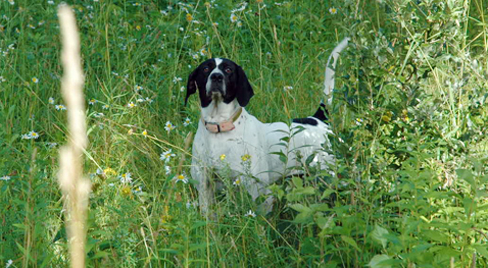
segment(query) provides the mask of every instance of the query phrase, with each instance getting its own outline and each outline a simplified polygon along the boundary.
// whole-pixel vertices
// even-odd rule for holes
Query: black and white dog
[[[214,192],[223,185],[214,179],[226,165],[230,166],[232,179],[241,182],[254,201],[258,196],[269,194],[267,186],[283,176],[290,175],[297,170],[292,168],[303,165],[305,160],[311,155],[313,158],[311,165],[320,165],[325,168],[336,160],[328,151],[330,144],[327,136],[332,133],[329,125],[322,121],[326,118],[323,111],[325,107],[322,102],[314,116],[293,120],[291,126],[281,122],[271,123],[263,123],[247,112],[244,108],[254,94],[251,86],[242,68],[231,60],[220,58],[208,59],[200,65],[190,74],[187,87],[186,103],[191,95],[198,91],[201,104],[201,116],[193,145],[191,173],[192,178],[198,181],[199,203],[202,213],[207,214],[214,201]],[[329,97],[334,85],[334,68],[340,52],[347,46],[348,38],[346,38],[334,49],[328,61],[325,74],[324,93]],[[271,211],[273,199],[269,196],[263,204],[266,212]],[[279,155],[272,152],[288,151],[286,166]]]

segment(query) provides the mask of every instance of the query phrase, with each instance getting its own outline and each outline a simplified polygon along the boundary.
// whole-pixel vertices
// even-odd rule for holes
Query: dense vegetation
[[[488,123],[488,21],[488,2],[484,0],[418,0],[270,1],[232,2],[223,0],[201,1],[69,1],[76,13],[81,34],[90,145],[86,151],[85,170],[92,183],[87,240],[87,264],[92,267],[363,267],[488,267],[488,196],[487,191]],[[65,267],[68,259],[62,197],[57,182],[58,148],[66,142],[66,112],[60,92],[59,27],[56,13],[58,1],[2,0],[0,4],[0,173],[0,264],[9,267]],[[210,57],[227,57],[244,67],[256,94],[247,109],[263,122],[286,121],[313,113],[321,96],[326,60],[332,48],[346,35],[352,39],[338,66],[334,102],[329,108],[335,135],[330,137],[337,160],[333,177],[326,171],[305,167],[305,176],[286,178],[271,188],[279,201],[271,215],[252,217],[257,208],[240,186],[233,186],[230,178],[223,178],[229,186],[215,209],[219,216],[217,221],[207,221],[198,213],[196,192],[189,174],[191,148],[184,143],[187,135],[195,132],[199,116],[198,98],[193,96],[187,106],[183,105],[187,75],[203,60]]]

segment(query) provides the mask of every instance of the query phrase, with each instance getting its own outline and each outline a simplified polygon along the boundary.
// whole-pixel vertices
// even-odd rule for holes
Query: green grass
[[[184,4],[162,1],[70,1],[76,13],[81,36],[90,145],[85,152],[85,172],[92,182],[88,225],[87,266],[95,267],[365,267],[488,267],[488,231],[487,168],[488,146],[487,71],[488,49],[487,2],[483,0],[451,1],[404,0],[364,1],[295,1],[258,3],[252,0],[243,11],[235,12],[243,26],[230,22],[231,10],[239,8],[239,4],[218,0],[207,6],[204,1],[192,1]],[[54,106],[63,103],[60,92],[60,45],[56,6],[44,1],[15,0],[13,6],[7,1],[0,1],[0,120],[0,177],[5,176],[0,182],[0,266],[13,261],[12,267],[65,267],[68,261],[67,238],[64,226],[63,201],[57,182],[58,148],[66,142],[66,111],[58,111]],[[256,94],[246,109],[263,122],[284,121],[313,114],[321,95],[326,60],[332,48],[345,36],[352,37],[351,44],[339,63],[330,121],[336,134],[331,139],[338,160],[333,178],[324,171],[311,169],[302,178],[284,178],[281,184],[271,187],[279,202],[270,216],[245,217],[245,212],[258,209],[241,188],[231,186],[230,178],[222,178],[230,186],[215,208],[219,216],[216,222],[206,221],[193,205],[198,199],[193,184],[174,183],[175,175],[189,174],[190,152],[184,141],[189,132],[195,132],[199,116],[198,97],[192,96],[187,106],[183,105],[187,75],[207,57],[228,57],[244,67]],[[167,163],[159,159],[160,154],[170,149],[176,154]],[[131,172],[132,183],[121,183],[119,175]],[[21,139],[32,130],[39,134],[38,139]],[[177,127],[169,132],[163,128],[168,120]],[[186,10],[198,23],[188,23]],[[188,126],[182,125],[187,116],[193,122]],[[131,102],[138,104],[133,109],[126,106]],[[331,7],[337,8],[337,14],[329,13]],[[97,169],[105,170],[105,175],[97,174]],[[153,100],[137,103],[138,98]]]

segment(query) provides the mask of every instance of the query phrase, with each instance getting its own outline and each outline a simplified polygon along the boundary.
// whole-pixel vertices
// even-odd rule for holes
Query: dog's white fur
[[[280,178],[297,172],[301,169],[292,169],[302,165],[309,156],[314,155],[311,165],[319,165],[322,169],[335,162],[334,154],[329,153],[330,146],[328,135],[332,133],[329,125],[312,117],[308,118],[317,121],[316,125],[293,123],[290,126],[282,122],[272,123],[263,123],[249,113],[242,107],[242,112],[234,123],[235,129],[227,132],[213,133],[207,130],[204,122],[221,122],[226,121],[233,117],[240,108],[239,102],[235,99],[229,103],[225,103],[218,99],[212,98],[210,105],[201,109],[202,120],[200,120],[193,145],[193,152],[191,171],[192,178],[198,181],[199,203],[202,213],[207,214],[210,207],[214,202],[214,195],[217,187],[214,180],[226,165],[230,165],[232,180],[239,179],[254,201],[260,195],[269,194],[268,186]],[[324,92],[329,95],[334,85],[333,72],[339,52],[348,44],[346,38],[334,50],[329,58],[328,65],[333,55],[334,61],[331,66],[327,66]],[[286,165],[281,161],[279,155],[272,152],[282,152],[288,156]],[[272,198],[268,198],[265,202],[265,210],[270,211],[272,204]],[[222,59],[215,59],[216,65],[212,72],[221,72],[218,67],[222,63]],[[211,80],[209,76],[206,86],[207,94],[210,90]],[[243,159],[244,154],[250,156],[249,160]],[[290,137],[288,143],[284,143],[285,137]],[[297,153],[302,157],[297,159]]]

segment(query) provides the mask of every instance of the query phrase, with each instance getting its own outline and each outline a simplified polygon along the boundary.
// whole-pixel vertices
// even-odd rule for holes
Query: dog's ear
[[[254,94],[253,90],[248,80],[246,75],[243,70],[240,66],[237,66],[236,97],[240,106],[245,107],[248,103],[251,98]]]
[[[187,86],[187,92],[185,100],[185,106],[186,106],[188,99],[192,94],[196,93],[197,88],[196,79],[197,74],[197,70],[194,70],[189,76]]]

